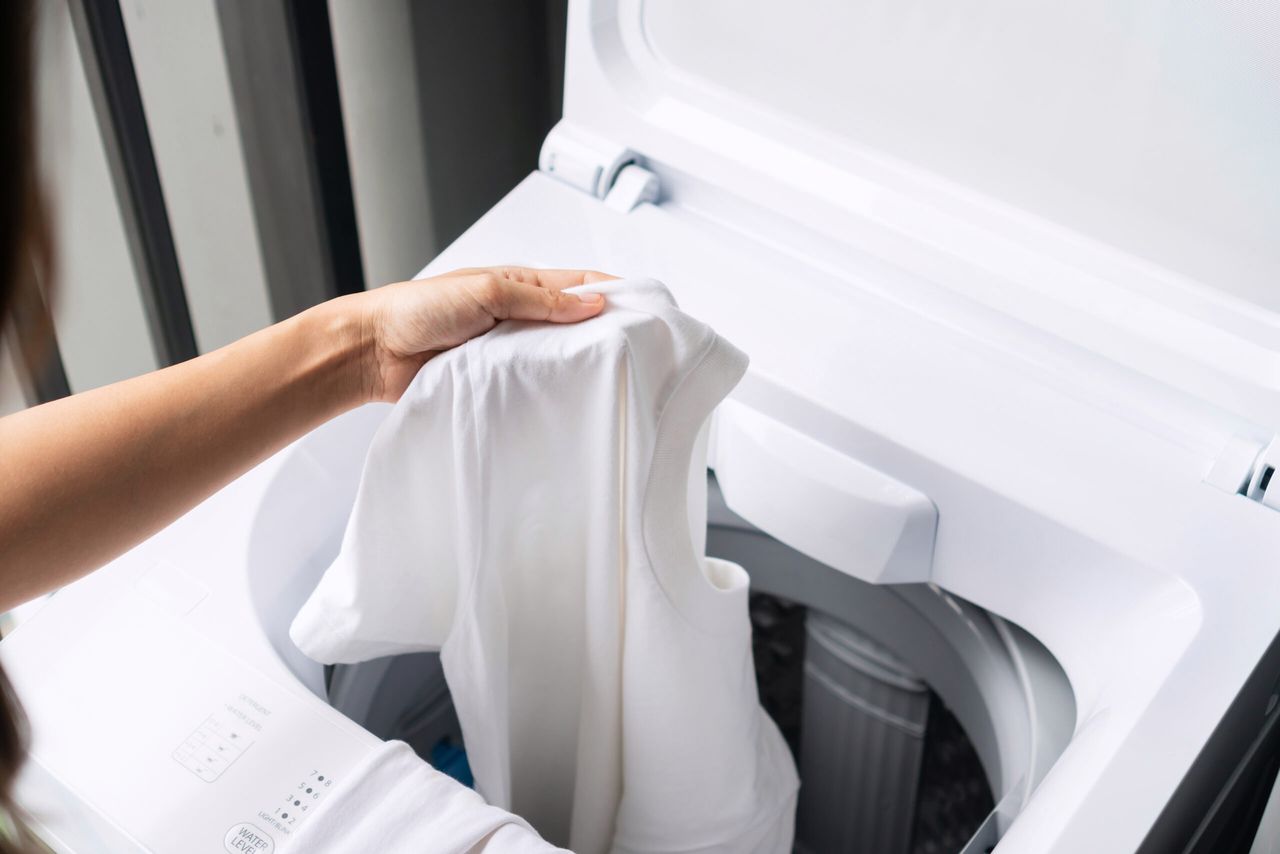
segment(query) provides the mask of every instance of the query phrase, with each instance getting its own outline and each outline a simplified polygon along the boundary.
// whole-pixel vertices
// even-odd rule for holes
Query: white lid
[[[565,119],[668,167],[772,209],[836,239],[862,241],[862,222],[909,235],[992,276],[983,286],[957,285],[984,302],[1275,428],[1280,425],[1280,4],[1173,4],[1165,0],[973,0],[952,6],[913,0],[748,2],[734,0],[576,0],[571,3],[565,101]]]

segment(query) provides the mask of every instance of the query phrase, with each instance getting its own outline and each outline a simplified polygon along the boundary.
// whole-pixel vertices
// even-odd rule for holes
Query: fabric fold
[[[480,795],[423,762],[404,742],[392,741],[379,746],[343,779],[280,849],[282,854],[311,854],[315,852],[377,852],[381,854],[551,854],[564,851],[547,843],[522,819],[484,802]]]
[[[797,777],[781,735],[757,702],[744,571],[734,565],[703,560],[690,527],[689,485],[704,474],[706,460],[693,458],[706,418],[745,373],[747,357],[706,325],[680,311],[664,286],[649,279],[579,287],[606,294],[606,309],[594,319],[571,327],[511,321],[427,363],[374,438],[340,553],[295,621],[291,634],[303,652],[326,663],[439,648],[478,789],[490,803],[521,815],[549,841],[585,854],[625,851],[781,854],[789,850]]]

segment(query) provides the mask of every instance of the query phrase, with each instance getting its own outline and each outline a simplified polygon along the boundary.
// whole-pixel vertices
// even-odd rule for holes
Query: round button
[[[274,854],[275,848],[274,840],[261,829],[250,823],[244,822],[230,828],[224,838],[224,849],[232,854],[244,854],[248,852],[252,854]]]

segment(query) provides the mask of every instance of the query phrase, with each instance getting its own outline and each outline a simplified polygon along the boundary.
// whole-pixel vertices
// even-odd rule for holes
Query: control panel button
[[[214,782],[253,742],[238,724],[216,713],[211,715],[172,752],[172,758],[205,782]]]
[[[248,822],[243,822],[231,827],[224,838],[224,848],[233,854],[273,854],[275,847],[274,840],[258,827]]]

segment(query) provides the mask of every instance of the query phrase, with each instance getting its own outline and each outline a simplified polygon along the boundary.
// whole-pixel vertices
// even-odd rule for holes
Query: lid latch
[[[1260,447],[1257,441],[1235,436],[1223,450],[1205,481],[1218,488],[1241,495],[1276,510],[1280,510],[1280,436],[1276,436],[1264,447]]]
[[[1277,436],[1262,450],[1254,464],[1249,482],[1244,493],[1247,497],[1273,509],[1280,510],[1280,476],[1277,476],[1277,469],[1280,469],[1280,436]]]
[[[642,203],[656,201],[659,193],[658,177],[643,165],[639,156],[633,151],[562,120],[549,133],[542,147],[539,160],[539,170],[603,201],[612,209],[625,213]]]

